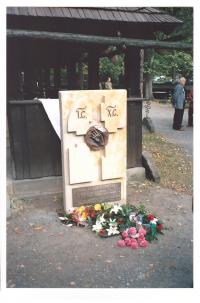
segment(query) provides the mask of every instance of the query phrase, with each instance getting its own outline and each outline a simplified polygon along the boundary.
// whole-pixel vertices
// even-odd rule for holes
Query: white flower
[[[134,234],[136,235],[131,235],[131,238],[138,238],[139,237],[139,233]]]
[[[104,214],[98,218],[98,220],[100,223],[104,223],[106,221],[104,217]]]
[[[136,212],[135,214],[134,212],[129,215],[129,220],[131,221],[135,221],[136,219]]]
[[[117,214],[119,210],[122,210],[122,207],[118,205],[114,205],[111,210],[110,213],[115,212],[113,213]]]
[[[60,217],[58,218],[62,221],[68,220],[68,218],[66,217]]]
[[[100,222],[98,221],[96,221],[96,224],[92,226],[92,230],[98,232],[102,229],[102,226]]]
[[[154,219],[150,221],[150,223],[155,224],[157,224],[158,219],[156,218],[154,218]]]
[[[109,231],[108,232],[108,236],[115,235],[115,234],[119,234],[120,233],[117,229],[117,226],[110,226],[110,228],[105,230]]]

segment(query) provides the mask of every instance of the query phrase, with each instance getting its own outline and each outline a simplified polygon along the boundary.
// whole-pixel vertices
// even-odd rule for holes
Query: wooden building
[[[17,180],[37,178],[52,176],[62,176],[61,163],[60,140],[51,125],[41,103],[32,99],[36,97],[49,98],[57,98],[59,89],[76,89],[76,78],[81,66],[81,62],[86,62],[88,69],[88,78],[87,89],[99,89],[99,59],[106,56],[110,57],[120,53],[124,53],[125,77],[124,86],[128,91],[128,159],[127,168],[131,168],[141,166],[142,146],[142,99],[140,87],[140,50],[144,48],[188,48],[192,47],[176,42],[171,43],[155,41],[154,32],[159,31],[169,33],[182,22],[169,15],[154,8],[134,7],[129,8],[97,7],[80,8],[64,7],[7,7],[7,74],[8,126],[11,151],[14,167],[12,174],[12,178]]]

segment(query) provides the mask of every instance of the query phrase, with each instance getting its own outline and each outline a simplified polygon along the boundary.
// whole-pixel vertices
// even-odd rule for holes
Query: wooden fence
[[[59,138],[51,124],[41,102],[33,100],[13,100],[8,102],[8,124],[10,139],[11,151],[14,163],[15,170],[15,174],[14,178],[18,180],[25,179],[38,178],[50,176],[58,176],[62,175],[61,155],[61,143]],[[128,126],[127,145],[127,168],[141,166],[142,148],[142,98],[128,98],[127,122]]]

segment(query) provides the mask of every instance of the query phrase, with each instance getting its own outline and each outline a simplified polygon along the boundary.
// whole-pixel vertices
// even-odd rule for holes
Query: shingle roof
[[[135,23],[179,23],[183,22],[176,18],[165,13],[155,8],[149,7],[7,7],[7,14],[10,15],[24,16],[43,17],[52,17],[74,19],[99,20],[100,21],[109,21]]]

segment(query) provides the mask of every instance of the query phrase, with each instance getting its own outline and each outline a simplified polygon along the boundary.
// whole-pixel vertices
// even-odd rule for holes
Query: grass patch
[[[161,180],[160,185],[167,188],[173,189],[179,192],[185,192],[192,195],[193,181],[192,164],[191,157],[188,157],[182,147],[179,146],[173,143],[169,143],[166,138],[159,134],[155,134],[145,133],[143,136],[143,149],[151,153],[154,160],[155,164],[158,169],[160,173]]]

